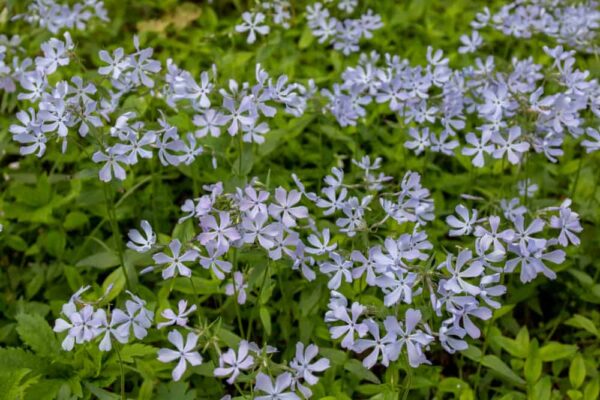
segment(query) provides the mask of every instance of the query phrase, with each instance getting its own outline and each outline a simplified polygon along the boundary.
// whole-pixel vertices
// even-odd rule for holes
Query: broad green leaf
[[[564,322],[564,324],[575,327],[583,329],[590,333],[594,335],[599,336],[600,334],[598,330],[593,321],[579,314],[575,314],[573,317]]]
[[[563,358],[567,358],[573,355],[578,349],[576,345],[570,345],[564,344],[557,342],[550,342],[539,349],[539,353],[540,357],[544,362],[548,362],[558,360]]]
[[[107,293],[109,287],[111,288],[107,295],[106,294],[105,300],[109,302],[116,298],[124,289],[126,284],[126,280],[122,268],[117,268],[107,276],[102,285],[102,293]]]
[[[9,400],[22,399],[28,387],[37,381],[37,377],[33,376],[26,378],[30,371],[29,369],[14,369],[9,372],[2,371],[0,374],[0,400]]]
[[[63,224],[64,229],[68,230],[74,230],[82,227],[87,224],[89,220],[88,216],[84,213],[80,211],[72,211],[67,215]]]
[[[581,354],[577,354],[573,359],[569,368],[569,380],[573,388],[578,389],[583,383],[585,379],[586,371],[585,363]]]
[[[78,261],[76,265],[78,267],[89,267],[101,269],[106,269],[117,266],[121,263],[117,254],[113,252],[103,251],[84,258]]]
[[[528,400],[550,400],[551,396],[552,382],[550,377],[546,376],[538,381],[533,387],[531,391],[529,392],[528,396]]]
[[[52,329],[44,318],[37,314],[20,314],[16,316],[17,322],[17,326],[16,330],[19,335],[20,339],[36,353],[42,356],[49,356],[56,355],[60,350],[60,345],[57,340],[56,336]]]
[[[494,355],[487,355],[482,358],[481,363],[488,368],[495,372],[503,378],[513,383],[521,385],[526,382],[514,372],[513,372],[511,368],[506,365],[501,359]]]
[[[125,344],[120,350],[121,359],[125,362],[129,363],[133,363],[136,357],[142,357],[151,356],[155,359],[158,349],[152,346],[140,343]]]
[[[527,357],[525,361],[524,370],[524,375],[528,383],[533,383],[537,382],[541,375],[542,371],[542,362],[541,358],[539,354],[539,346],[537,340],[534,339],[531,343],[529,347],[529,351]]]
[[[154,400],[194,400],[197,398],[195,390],[188,390],[188,384],[183,382],[170,382],[167,384],[162,384],[159,386]]]
[[[366,380],[373,383],[377,384],[381,383],[377,376],[367,368],[363,366],[361,362],[355,359],[349,359],[344,365],[344,369],[348,371],[354,375],[362,380]]]
[[[330,361],[332,365],[341,365],[345,363],[348,358],[348,354],[345,352],[338,349],[330,348],[319,348],[319,353]]]
[[[588,383],[586,385],[583,392],[583,396],[584,400],[596,400],[599,398],[600,392],[600,379],[597,377],[593,379]]]
[[[32,353],[21,348],[0,348],[0,373],[14,370],[15,369],[28,369],[36,371],[43,371],[47,366],[46,361],[37,357]]]

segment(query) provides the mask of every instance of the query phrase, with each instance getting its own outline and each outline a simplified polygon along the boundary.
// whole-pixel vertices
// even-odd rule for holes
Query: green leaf
[[[66,244],[66,236],[63,232],[57,231],[50,231],[46,236],[43,240],[43,244],[49,254],[55,257],[60,258],[64,252]]]
[[[588,383],[586,385],[583,392],[583,396],[584,400],[596,400],[599,398],[600,392],[600,378],[596,377]]]
[[[308,26],[306,26],[302,33],[298,44],[298,48],[301,49],[305,49],[307,48],[313,43],[314,39],[312,32]]]
[[[539,380],[533,387],[528,397],[529,400],[550,400],[551,396],[552,382],[550,376],[546,376]]]
[[[157,348],[147,345],[139,343],[134,343],[125,345],[121,348],[120,353],[122,360],[127,363],[132,363],[135,361],[134,358],[139,357],[151,356],[156,357],[157,352]]]
[[[269,311],[266,307],[261,306],[259,310],[260,319],[264,329],[267,336],[270,336],[272,327],[271,326],[271,317]]]
[[[125,276],[122,268],[117,268],[107,276],[102,285],[102,293],[106,293],[110,286],[112,285],[110,292],[106,295],[105,300],[109,302],[116,298],[124,289],[126,284]]]
[[[578,389],[583,383],[585,379],[586,371],[585,363],[581,354],[577,354],[572,361],[569,370],[569,378],[572,388]]]
[[[100,388],[92,383],[86,382],[84,384],[87,389],[99,400],[118,400],[121,398],[118,394],[112,393]]]
[[[578,400],[582,398],[583,396],[583,395],[580,391],[571,389],[566,391],[568,396],[571,400]]]
[[[567,358],[574,354],[579,348],[575,345],[570,345],[562,344],[558,342],[549,342],[548,344],[540,348],[539,353],[541,359],[545,362],[555,361],[563,358]]]
[[[534,339],[529,347],[529,351],[525,362],[524,369],[524,375],[528,383],[533,383],[537,382],[541,375],[542,369],[542,361],[539,355],[539,346],[537,340]]]
[[[527,357],[527,348],[517,341],[503,336],[493,336],[492,339],[493,342],[498,345],[504,350],[510,354],[515,357],[523,358]]]
[[[329,348],[319,348],[319,353],[330,361],[332,365],[341,365],[345,363],[348,358],[348,356],[346,352],[337,349]]]
[[[495,372],[502,377],[511,382],[520,385],[526,384],[524,380],[511,370],[501,359],[494,355],[487,355],[482,358],[481,363],[488,368]]]
[[[92,255],[82,259],[75,265],[78,267],[91,267],[101,269],[106,269],[120,265],[120,261],[118,256],[115,252],[104,251]]]
[[[78,211],[72,211],[67,215],[63,224],[64,229],[69,230],[74,230],[82,227],[87,224],[89,220],[86,214],[82,212]]]
[[[195,389],[188,391],[188,384],[181,382],[170,382],[167,384],[163,384],[159,386],[156,396],[153,398],[156,400],[171,400],[175,399],[180,400],[193,400],[197,398]]]
[[[363,366],[361,362],[355,359],[350,359],[344,364],[344,369],[348,371],[357,377],[368,381],[377,384],[381,383],[377,376],[367,368]]]
[[[41,371],[45,369],[47,363],[34,355],[32,353],[20,348],[0,348],[0,372],[10,371],[16,369],[25,368],[37,371]]]
[[[581,328],[594,335],[599,336],[600,334],[598,330],[593,321],[579,314],[575,314],[573,317],[564,322],[564,324],[574,327]]]
[[[4,243],[11,248],[17,251],[24,252],[27,250],[28,246],[26,241],[19,236],[15,235],[9,235],[4,239]]]
[[[529,333],[526,327],[522,327],[519,331],[515,339],[516,342],[519,349],[522,354],[527,355],[529,351],[529,340],[530,342]]]
[[[22,399],[25,393],[26,389],[37,381],[37,377],[31,376],[25,380],[30,371],[29,369],[15,369],[9,372],[4,372],[0,373],[0,400],[9,400]]]
[[[53,331],[46,320],[41,316],[37,314],[20,314],[16,316],[17,322],[17,332],[21,340],[35,352],[40,355],[45,356],[51,356],[56,354],[59,352],[60,346]]]

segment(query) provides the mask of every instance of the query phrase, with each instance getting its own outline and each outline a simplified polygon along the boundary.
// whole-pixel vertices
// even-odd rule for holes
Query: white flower
[[[170,242],[169,247],[173,256],[169,256],[166,254],[161,252],[153,256],[154,261],[159,264],[170,264],[162,272],[163,279],[167,279],[173,277],[177,274],[187,277],[190,277],[192,273],[190,269],[182,263],[194,261],[200,256],[196,250],[188,250],[182,255],[180,255],[181,249],[181,242],[177,239],[175,239]]]
[[[287,372],[279,375],[276,379],[274,385],[271,378],[263,373],[259,373],[256,378],[255,391],[260,391],[265,393],[268,395],[255,397],[255,400],[300,400],[300,397],[293,392],[285,391],[292,384],[292,378],[291,373]]]
[[[127,244],[127,247],[131,249],[140,253],[143,253],[151,249],[151,248],[156,242],[156,234],[154,233],[150,224],[147,220],[142,220],[141,224],[144,234],[143,236],[137,229],[131,229],[128,234],[130,240]]]
[[[254,13],[248,12],[244,12],[242,15],[243,22],[235,27],[236,32],[242,33],[243,32],[248,32],[247,44],[253,44],[256,40],[256,32],[261,35],[265,35],[269,33],[270,28],[266,25],[259,25],[265,21],[265,15],[260,12]]]
[[[451,215],[446,218],[446,222],[450,227],[454,228],[449,231],[449,236],[458,236],[469,235],[473,231],[474,225],[477,219],[478,213],[476,209],[471,210],[473,215],[469,216],[469,210],[461,204],[456,206],[455,210],[458,215],[460,219],[453,215]]]
[[[220,377],[231,376],[227,380],[228,384],[233,384],[241,371],[249,369],[254,364],[254,357],[248,354],[249,350],[248,342],[244,340],[240,341],[237,355],[233,349],[228,349],[228,351],[222,354],[219,359],[219,367],[215,368],[214,373],[215,376]]]
[[[330,367],[330,363],[328,359],[322,358],[313,363],[310,362],[318,355],[318,346],[311,344],[305,348],[303,343],[299,342],[296,345],[296,354],[294,359],[290,363],[290,367],[294,369],[298,375],[304,379],[309,385],[314,385],[318,382],[318,378],[312,374],[318,372],[322,372]]]
[[[164,363],[180,360],[172,372],[173,381],[178,381],[185,372],[188,363],[193,366],[201,365],[202,361],[202,358],[200,354],[192,349],[196,347],[198,336],[192,332],[188,333],[185,344],[181,334],[176,329],[168,333],[168,340],[176,347],[177,351],[165,348],[163,348],[158,351],[158,360]]]
[[[187,309],[187,300],[180,300],[178,303],[178,309],[177,314],[171,309],[165,309],[160,315],[168,321],[157,324],[157,328],[160,329],[166,326],[174,325],[175,324],[182,327],[186,327],[188,320],[188,315],[195,311],[198,307],[194,304]]]
[[[235,271],[233,277],[232,283],[228,283],[225,287],[225,294],[229,296],[234,295],[237,291],[237,299],[236,299],[239,304],[245,304],[247,296],[245,291],[248,286],[244,279],[243,275],[240,271]]]

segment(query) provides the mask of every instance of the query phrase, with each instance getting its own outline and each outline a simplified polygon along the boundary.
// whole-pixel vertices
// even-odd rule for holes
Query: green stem
[[[130,291],[132,289],[131,285],[125,264],[124,259],[123,253],[121,236],[116,218],[115,210],[113,201],[108,192],[108,185],[104,183],[103,188],[104,196],[107,209],[107,213],[112,228],[113,238],[115,246],[119,259],[120,265],[123,271],[127,287]]]
[[[119,348],[119,344],[113,341],[115,350],[119,361],[120,369],[120,374],[121,378],[120,383],[121,398],[122,400],[126,400],[125,389],[125,376],[123,362],[121,357]]]
[[[407,368],[406,370],[405,387],[402,398],[402,400],[406,400],[408,399],[408,395],[410,391],[412,384],[412,368],[408,360],[408,356],[406,354],[406,364]]]
[[[254,315],[256,311],[257,313],[257,306],[259,306],[262,296],[267,276],[268,276],[269,272],[270,263],[270,259],[268,259],[267,262],[260,287],[260,289],[258,297],[256,302],[254,305],[252,313],[250,317],[250,318],[247,340],[250,340],[250,336],[252,332],[253,327]]]
[[[238,136],[239,138],[238,142],[239,154],[238,176],[242,177],[242,173],[243,153],[243,141],[241,132],[238,132]]]
[[[580,156],[578,167],[576,174],[574,183],[570,195],[570,199],[574,200],[574,195],[576,191],[577,186],[579,181],[580,173],[582,168],[583,160],[584,157]]]

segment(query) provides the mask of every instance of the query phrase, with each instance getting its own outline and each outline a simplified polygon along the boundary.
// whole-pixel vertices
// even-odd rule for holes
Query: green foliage
[[[263,147],[244,145],[241,152],[224,140],[216,139],[210,145],[225,155],[216,171],[205,158],[189,166],[165,169],[155,160],[142,165],[122,183],[103,184],[97,180],[97,167],[89,160],[90,144],[60,154],[57,143],[45,159],[21,158],[7,131],[17,109],[16,98],[4,94],[0,101],[0,219],[4,229],[0,234],[0,400],[87,399],[120,399],[122,373],[127,399],[217,399],[227,393],[227,387],[211,376],[218,359],[213,345],[235,346],[245,337],[237,323],[258,342],[279,346],[283,360],[292,359],[295,341],[314,342],[333,365],[313,389],[317,399],[531,399],[599,399],[600,393],[600,258],[599,155],[583,156],[573,143],[565,145],[565,155],[558,164],[550,164],[541,156],[531,158],[528,170],[501,165],[474,170],[463,156],[451,160],[436,156],[418,158],[407,155],[403,146],[407,129],[377,110],[356,127],[340,128],[330,117],[314,112],[290,121],[277,117]],[[581,249],[570,252],[554,283],[541,278],[526,286],[510,280],[504,304],[482,328],[483,338],[464,352],[450,356],[440,351],[432,355],[433,365],[412,369],[403,361],[386,369],[367,370],[360,361],[333,347],[322,317],[328,299],[325,279],[309,285],[290,269],[251,254],[240,254],[237,264],[248,272],[249,305],[239,311],[233,299],[224,295],[223,285],[214,277],[162,281],[152,278],[137,282],[138,271],[152,263],[151,258],[121,248],[127,231],[142,219],[150,220],[163,245],[173,238],[189,239],[194,229],[190,220],[171,231],[182,199],[198,196],[202,186],[220,180],[229,188],[247,182],[255,175],[269,188],[292,185],[291,172],[316,185],[333,165],[367,154],[386,158],[385,173],[397,177],[407,170],[421,171],[427,187],[435,188],[436,216],[450,215],[456,198],[464,193],[479,194],[490,200],[507,196],[516,181],[526,177],[540,183],[539,197],[530,200],[540,207],[555,205],[558,198],[571,197],[584,223]],[[289,31],[277,31],[251,48],[231,30],[249,1],[184,2],[173,0],[141,0],[128,2],[110,0],[106,3],[111,21],[73,34],[81,60],[97,66],[99,49],[131,46],[131,34],[138,31],[143,42],[155,48],[157,59],[174,58],[180,66],[196,74],[216,63],[221,80],[250,78],[255,70],[247,66],[260,63],[275,74],[285,73],[292,79],[318,78],[316,84],[330,86],[346,66],[356,63],[357,55],[347,57],[318,45],[299,15]],[[217,323],[204,327],[212,340],[203,344],[208,354],[203,365],[191,369],[189,382],[171,382],[171,369],[155,359],[165,338],[155,333],[145,342],[120,346],[119,352],[104,353],[90,343],[67,353],[61,349],[62,336],[53,333],[52,326],[70,295],[84,285],[92,285],[88,298],[123,304],[128,282],[157,314],[167,308],[174,308],[171,292],[193,300],[202,316]],[[431,0],[389,1],[376,0],[363,2],[383,16],[385,25],[369,43],[369,48],[424,62],[427,44],[445,50],[454,66],[468,65],[467,56],[456,53],[459,37],[484,2]],[[518,41],[491,32],[487,50],[510,62],[505,55],[543,59],[544,37]],[[157,110],[146,98],[127,98],[124,109],[155,117]],[[29,54],[36,54],[49,33],[31,31],[23,42]],[[592,56],[579,61],[598,78],[600,61]],[[0,31],[8,33],[26,26],[1,18]],[[183,116],[176,116],[178,125],[190,131],[193,124]],[[437,221],[431,229],[444,238],[444,225]],[[26,8],[21,2],[9,1],[12,8]],[[379,301],[364,295],[365,303]]]

